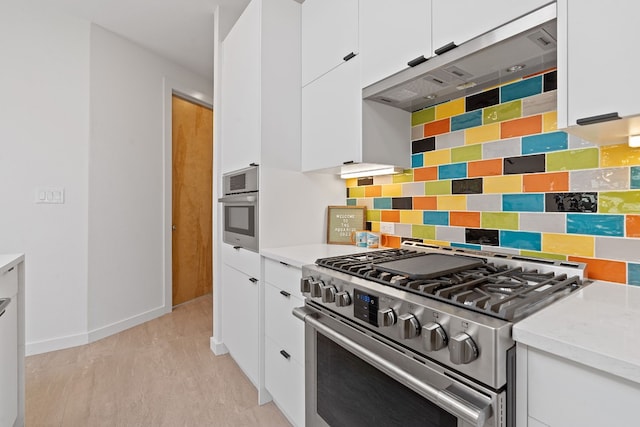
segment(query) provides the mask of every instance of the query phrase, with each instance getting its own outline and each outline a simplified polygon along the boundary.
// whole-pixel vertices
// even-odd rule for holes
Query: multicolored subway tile
[[[409,239],[437,245],[497,251],[527,256],[584,262],[588,264],[587,275],[591,278],[640,286],[640,150],[623,145],[598,146],[557,129],[556,70],[549,71],[412,113],[411,121],[411,167],[402,174],[346,180],[348,205],[367,206],[367,227],[373,231],[394,230],[387,240],[392,248]]]

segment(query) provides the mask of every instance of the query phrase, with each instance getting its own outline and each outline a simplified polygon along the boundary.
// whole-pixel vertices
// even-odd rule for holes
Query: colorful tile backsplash
[[[623,145],[597,146],[557,129],[556,70],[549,71],[412,113],[411,167],[402,174],[346,180],[347,204],[367,206],[367,227],[373,231],[393,230],[388,241],[391,246],[399,246],[404,239],[418,239],[430,244],[516,253],[525,256],[587,262],[589,278],[640,285],[640,150]]]

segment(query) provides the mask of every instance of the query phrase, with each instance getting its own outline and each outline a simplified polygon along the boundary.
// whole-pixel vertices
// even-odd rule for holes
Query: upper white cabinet
[[[640,133],[640,106],[637,101],[640,94],[640,87],[634,83],[639,62],[633,53],[640,38],[640,28],[637,24],[637,14],[640,10],[640,4],[631,0],[620,0],[612,3],[571,0],[558,0],[558,126],[593,142],[612,143],[626,143],[627,135]],[[603,26],[603,17],[609,25]]]
[[[362,65],[362,87],[368,86],[408,67],[410,62],[419,63],[423,58],[428,59],[431,55],[432,50],[431,35],[431,0],[396,0],[391,4],[386,0],[367,0],[360,3],[360,49]]]
[[[452,43],[459,45],[471,39],[552,2],[548,0],[491,0],[487,1],[467,0],[432,0],[432,22],[433,48],[434,52]]]
[[[306,85],[340,64],[350,55],[358,53],[358,0],[306,0],[302,5],[302,86]]]

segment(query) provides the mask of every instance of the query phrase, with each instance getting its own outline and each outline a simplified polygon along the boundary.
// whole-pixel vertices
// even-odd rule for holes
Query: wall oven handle
[[[241,195],[236,195],[226,196],[218,198],[218,202],[227,203],[248,203],[246,202],[252,203],[256,201],[258,197],[254,194],[255,195],[245,195],[239,194]]]
[[[368,363],[388,374],[416,391],[429,400],[448,411],[456,417],[461,418],[477,427],[483,427],[491,415],[491,402],[489,398],[483,403],[483,407],[479,407],[466,401],[449,390],[440,390],[422,381],[359,344],[337,332],[317,320],[315,312],[306,307],[293,308],[293,314],[318,331]]]

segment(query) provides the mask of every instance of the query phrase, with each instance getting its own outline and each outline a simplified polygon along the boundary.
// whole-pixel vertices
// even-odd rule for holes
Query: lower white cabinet
[[[23,425],[24,421],[24,341],[23,304],[20,300],[24,298],[23,263],[16,264],[14,259],[10,264],[2,263],[4,256],[0,255],[0,300],[5,301],[0,310],[0,427],[11,427]]]
[[[304,426],[305,413],[304,348],[304,322],[294,317],[292,313],[293,308],[303,306],[304,302],[302,295],[299,291],[299,282],[302,274],[300,268],[269,259],[265,259],[264,277],[265,281],[265,386],[271,395],[274,401],[292,424],[299,427]]]

